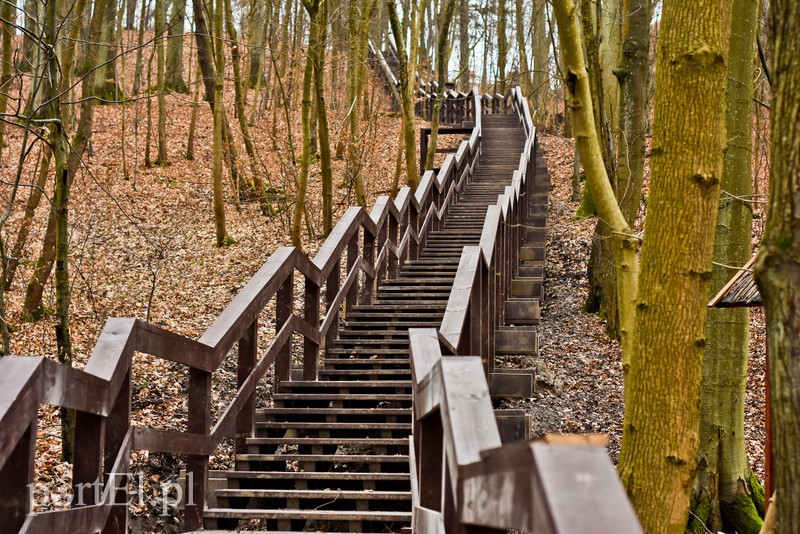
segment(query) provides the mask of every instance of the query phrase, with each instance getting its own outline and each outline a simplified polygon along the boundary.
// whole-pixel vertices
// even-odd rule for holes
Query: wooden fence
[[[319,356],[336,336],[341,313],[356,304],[371,303],[378,283],[395,277],[404,262],[417,258],[431,231],[438,229],[465,185],[470,182],[481,153],[481,114],[476,112],[474,129],[455,154],[449,154],[437,175],[426,171],[416,192],[404,187],[395,199],[380,197],[370,214],[360,208],[349,208],[313,260],[291,247],[280,247],[224,310],[199,340],[190,339],[136,319],[109,319],[84,370],[76,370],[41,357],[5,357],[0,360],[0,526],[7,532],[125,532],[127,528],[127,475],[131,450],[148,450],[187,456],[187,471],[193,473],[191,490],[196,497],[207,495],[209,457],[224,438],[236,438],[236,451],[242,451],[247,437],[253,436],[256,386],[274,363],[276,385],[292,379],[292,362],[302,362],[303,380],[316,380]],[[73,489],[76,496],[70,509],[32,513],[29,487],[33,482],[38,409],[43,403],[77,411],[77,421]],[[131,368],[136,353],[144,353],[185,366],[189,372],[187,432],[131,426]],[[215,422],[211,416],[212,374],[230,351],[238,347],[238,390]],[[273,300],[276,312],[275,335],[263,353],[259,353],[258,316]],[[186,504],[184,528],[189,530],[202,527],[203,498],[195,498],[195,505]],[[301,312],[294,309],[293,288],[296,274],[304,280],[304,304]],[[89,488],[98,481],[114,491],[104,491],[99,498]],[[303,338],[302,347],[293,355],[292,338],[295,333]],[[480,100],[475,96],[473,109],[480,110]],[[340,275],[342,263],[346,266],[346,276]]]
[[[500,311],[509,291],[525,226],[533,185],[537,142],[526,99],[517,87],[510,96],[511,107],[518,115],[528,137],[510,185],[495,205],[488,207],[479,246],[465,246],[441,326],[437,329],[413,329],[409,330],[414,412],[413,438],[411,442],[413,530],[420,533],[464,532],[471,529],[518,530],[540,534],[595,533],[642,533],[641,528],[604,448],[584,445],[553,445],[545,443],[525,442],[502,446],[486,377],[494,368],[494,331],[502,322]]]

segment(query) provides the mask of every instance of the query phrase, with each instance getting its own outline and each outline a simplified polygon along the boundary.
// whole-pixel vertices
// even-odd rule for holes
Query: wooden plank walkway
[[[408,327],[437,327],[441,323],[464,246],[479,244],[488,205],[494,204],[511,180],[525,142],[525,133],[515,113],[482,116],[482,157],[473,181],[466,185],[459,201],[450,210],[442,229],[431,233],[419,258],[404,265],[398,277],[381,285],[372,304],[354,306],[319,371],[319,381],[284,381],[274,399],[274,407],[257,412],[256,436],[247,440],[247,452],[236,456],[236,470],[212,472],[204,528],[230,530],[241,527],[280,531],[397,532],[411,523],[411,497],[408,438],[412,428]]]

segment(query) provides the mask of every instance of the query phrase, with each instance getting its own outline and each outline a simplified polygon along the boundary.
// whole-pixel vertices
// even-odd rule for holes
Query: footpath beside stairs
[[[405,264],[396,279],[383,282],[372,305],[355,305],[319,370],[319,381],[285,381],[273,397],[274,407],[257,412],[256,436],[247,441],[248,452],[236,456],[236,470],[212,472],[204,528],[228,530],[239,528],[275,531],[397,532],[411,524],[411,503],[408,442],[411,431],[411,376],[408,351],[408,327],[436,327],[441,323],[464,245],[478,245],[488,204],[495,204],[517,168],[526,137],[516,115],[482,115],[482,155],[474,181],[467,185],[458,203],[453,206],[442,229],[431,233],[419,259]],[[536,185],[530,228],[525,230],[529,241],[519,254],[519,271],[504,311],[507,326],[497,330],[496,345],[499,354],[530,354],[536,352],[536,329],[544,254],[544,225],[549,185],[548,177]],[[527,434],[527,420],[517,412],[497,419],[509,421],[510,433]],[[527,392],[518,379],[497,384],[515,394]],[[532,380],[530,373],[517,373],[523,382]]]

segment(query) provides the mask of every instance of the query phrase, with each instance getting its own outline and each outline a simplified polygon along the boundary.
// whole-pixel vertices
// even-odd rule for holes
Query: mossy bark
[[[771,167],[768,220],[755,268],[756,279],[766,309],[768,350],[771,390],[771,426],[775,493],[777,500],[777,523],[780,533],[800,532],[800,457],[800,306],[800,190],[800,73],[797,63],[800,56],[800,4],[794,0],[771,0],[772,46],[772,89],[771,118],[772,124]]]
[[[416,190],[419,179],[416,163],[416,137],[413,94],[412,96],[413,84],[410,80],[409,62],[406,53],[405,45],[394,0],[387,0],[388,16],[398,50],[399,71],[402,103],[402,125],[404,142],[406,183],[412,190]]]
[[[186,16],[186,0],[173,0],[171,14],[169,18],[168,33],[169,37],[168,41],[166,65],[166,89],[172,91],[189,94],[189,90],[183,78],[183,53],[184,23]]]
[[[327,43],[328,0],[320,0],[319,5],[316,24],[317,40],[317,53],[315,54],[313,66],[314,72],[314,88],[318,123],[323,206],[323,236],[327,237],[333,229],[333,189],[331,148],[324,87],[324,76],[325,54]],[[311,29],[314,31],[314,24]]]
[[[571,112],[573,131],[587,177],[587,185],[600,217],[606,220],[612,230],[610,239],[619,281],[617,288],[620,305],[620,334],[624,360],[626,365],[634,353],[633,343],[635,330],[635,307],[639,273],[638,258],[639,242],[622,215],[609,181],[595,125],[589,82],[583,56],[576,7],[572,0],[564,0],[552,4],[559,29],[566,86],[566,102]]]
[[[727,68],[727,30],[721,22],[729,19],[730,2],[715,0],[677,0],[664,4],[656,69],[657,77],[651,167],[650,199],[642,249],[637,309],[636,341],[625,385],[625,414],[618,472],[646,533],[683,533],[687,523],[698,448],[703,351],[706,343],[704,328],[724,153],[726,144],[725,91]]]
[[[165,21],[165,8],[164,4],[165,0],[156,0],[155,7],[155,44],[157,59],[157,76],[158,128],[158,153],[156,161],[157,165],[165,166],[170,164],[167,151],[166,134],[166,111],[165,88],[165,60],[164,43]]]
[[[316,43],[318,36],[316,17],[319,9],[319,0],[303,0],[303,4],[311,20],[311,24],[309,36],[309,42],[302,86],[302,105],[301,109],[302,141],[303,145],[300,163],[301,167],[297,185],[297,190],[292,222],[292,244],[302,250],[302,217],[305,211],[311,151],[311,112],[312,102],[311,97],[313,67],[318,49]]]
[[[213,83],[214,88],[213,107],[212,181],[213,195],[213,208],[215,219],[215,231],[216,245],[220,247],[228,245],[228,237],[226,228],[223,181],[223,145],[225,116],[223,99],[224,83],[223,26],[223,0],[217,0],[214,15],[214,32],[215,42],[213,46],[214,52],[214,61],[215,65]]]
[[[694,486],[695,500],[710,511],[706,526],[715,531],[726,529],[744,534],[758,534],[762,522],[752,498],[748,481],[751,474],[744,443],[744,414],[749,342],[749,308],[709,309],[706,324],[706,347],[703,368],[702,401],[698,471]],[[726,125],[727,145],[721,187],[722,191],[715,234],[714,260],[717,264],[712,267],[710,296],[715,295],[731,277],[731,271],[722,265],[744,265],[751,257],[752,212],[747,200],[751,192],[753,91],[753,62],[759,2],[755,0],[733,0],[729,46]]]
[[[444,100],[445,86],[447,78],[447,59],[449,28],[453,16],[455,0],[448,0],[441,17],[441,24],[438,30],[438,36],[436,56],[437,81],[438,87],[431,120],[431,129],[425,167],[432,170],[436,151],[441,108]]]
[[[550,40],[548,34],[546,22],[546,0],[534,0],[532,20],[533,32],[533,74],[532,78],[533,90],[533,100],[537,124],[547,126],[550,121],[550,115],[547,109],[547,104],[550,81],[549,64],[549,58]]]

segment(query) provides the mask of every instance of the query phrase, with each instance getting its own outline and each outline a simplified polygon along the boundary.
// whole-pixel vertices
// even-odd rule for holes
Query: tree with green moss
[[[646,533],[682,533],[686,527],[699,438],[699,415],[706,303],[725,146],[724,95],[727,69],[727,33],[720,21],[729,20],[729,3],[717,0],[675,0],[664,5],[658,56],[651,182],[651,197],[640,262],[637,257],[638,240],[632,234],[609,183],[593,118],[592,102],[579,36],[576,8],[572,0],[558,0],[553,5],[560,32],[568,99],[574,123],[575,134],[597,212],[611,228],[609,239],[617,270],[626,408],[618,472]]]
[[[749,343],[749,308],[710,308],[706,323],[706,343],[703,367],[702,402],[698,470],[693,492],[693,513],[688,530],[694,532],[727,530],[747,534],[756,534],[761,530],[764,501],[763,490],[751,471],[745,449],[744,415]],[[721,194],[716,232],[710,296],[716,294],[731,277],[730,270],[724,266],[745,264],[751,257],[752,212],[748,200],[751,190],[752,160],[753,74],[759,6],[759,0],[733,0],[729,46],[729,65],[727,77],[727,146],[721,185]]]
[[[771,0],[772,54],[772,94],[771,115],[772,131],[769,206],[766,228],[755,267],[755,276],[765,306],[767,323],[767,340],[772,404],[771,423],[775,495],[777,500],[777,524],[779,533],[800,533],[800,453],[800,333],[800,241],[800,134],[797,129],[800,118],[800,5],[794,0]]]

